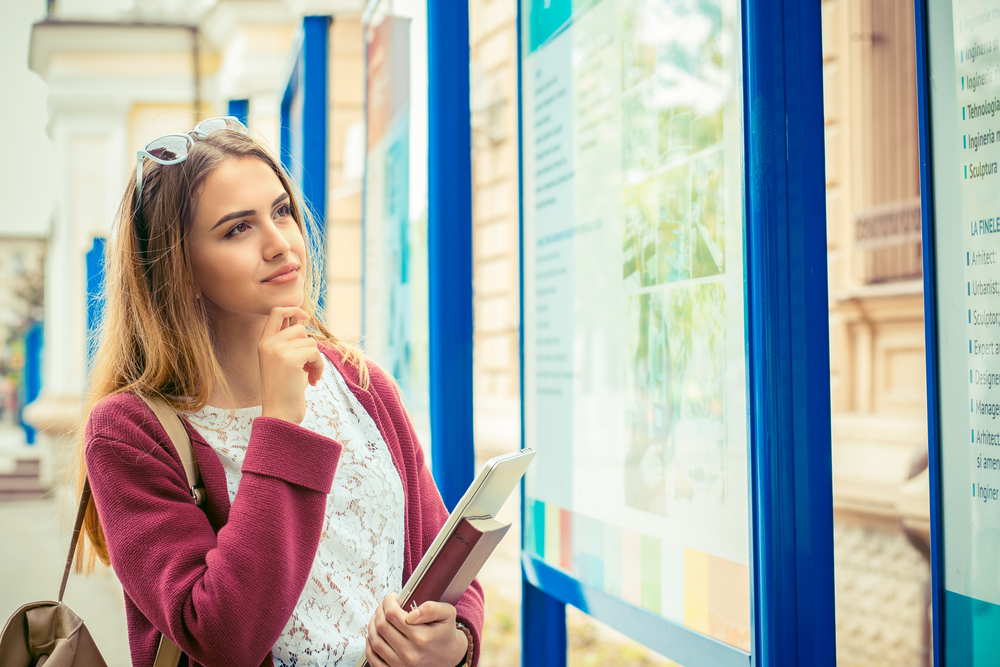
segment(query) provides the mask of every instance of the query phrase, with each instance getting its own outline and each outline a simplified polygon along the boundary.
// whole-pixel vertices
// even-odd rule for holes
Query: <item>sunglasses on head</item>
[[[144,158],[148,158],[162,165],[171,165],[180,163],[187,159],[190,150],[194,143],[193,135],[200,139],[206,138],[209,134],[221,130],[229,130],[247,135],[248,131],[245,125],[235,116],[224,116],[211,118],[201,121],[189,133],[170,133],[152,140],[142,149],[137,152],[136,189],[136,211],[140,211],[142,191],[142,170]]]

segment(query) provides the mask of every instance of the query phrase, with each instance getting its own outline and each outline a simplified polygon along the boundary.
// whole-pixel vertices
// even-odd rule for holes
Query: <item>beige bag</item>
[[[64,573],[57,601],[41,601],[29,603],[21,607],[11,616],[0,635],[0,667],[108,667],[82,619],[62,602],[86,509],[92,495],[90,485],[87,478],[81,497]],[[142,398],[156,415],[170,438],[182,461],[193,497],[199,506],[205,502],[204,490],[199,484],[199,476],[187,431],[174,411],[165,403]],[[182,653],[178,646],[162,634],[153,667],[177,667]]]

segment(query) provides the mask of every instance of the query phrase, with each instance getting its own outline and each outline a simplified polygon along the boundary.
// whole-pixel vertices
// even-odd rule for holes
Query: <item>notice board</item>
[[[521,87],[524,442],[539,453],[525,480],[525,553],[584,584],[689,630],[747,653],[752,647],[744,260],[742,65],[740,2],[733,0],[605,0],[601,1],[521,0]]]
[[[421,425],[429,406],[427,298],[427,256],[426,219],[413,217],[410,204],[411,168],[411,62],[410,41],[411,19],[377,13],[365,27],[366,50],[366,158],[363,217],[363,344],[365,351],[396,379],[411,409],[419,415]]]
[[[922,145],[922,201],[924,214],[926,315],[928,340],[929,413],[930,439],[935,637],[936,664],[981,665],[1000,663],[1000,646],[994,640],[1000,630],[1000,404],[1000,197],[1000,41],[1000,3],[982,0],[934,1],[917,3],[917,25]]]

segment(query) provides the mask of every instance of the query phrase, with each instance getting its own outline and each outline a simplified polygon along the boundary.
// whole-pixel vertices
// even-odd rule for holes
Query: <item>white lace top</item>
[[[324,527],[309,578],[292,615],[272,650],[275,666],[292,667],[339,665],[351,667],[364,652],[367,626],[378,604],[390,593],[398,592],[402,585],[405,504],[401,481],[386,444],[372,419],[357,400],[336,368],[326,358],[323,376],[316,387],[306,387],[306,414],[301,426],[340,442],[343,448],[328,499]],[[235,410],[235,420],[230,422],[231,411],[208,406],[188,416],[191,422],[217,453],[225,469],[230,502],[236,498],[253,419],[261,414],[261,406]]]

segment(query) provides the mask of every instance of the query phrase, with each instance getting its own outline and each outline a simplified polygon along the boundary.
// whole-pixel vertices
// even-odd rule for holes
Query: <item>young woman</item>
[[[77,568],[92,568],[95,556],[115,569],[124,589],[133,666],[152,666],[161,632],[171,638],[195,666],[352,665],[364,654],[374,667],[477,664],[484,596],[475,582],[455,606],[429,602],[407,613],[394,598],[448,516],[393,380],[355,349],[337,340],[315,315],[314,268],[309,265],[304,206],[276,159],[234,118],[204,120],[188,135],[168,135],[146,145],[124,197],[106,265],[107,299],[99,350],[92,370],[86,431],[80,448],[81,484],[88,473],[93,495],[83,530],[91,553],[77,560]],[[184,419],[208,500],[201,509],[194,504],[177,451],[139,395],[166,400]]]

